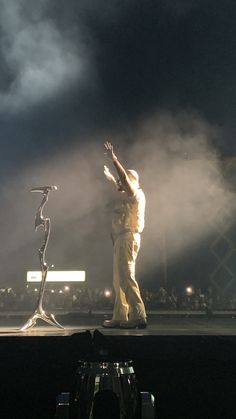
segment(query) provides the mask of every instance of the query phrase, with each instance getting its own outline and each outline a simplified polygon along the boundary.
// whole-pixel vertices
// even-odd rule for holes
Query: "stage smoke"
[[[217,127],[212,127],[195,114],[183,113],[175,116],[170,114],[156,115],[129,131],[129,138],[126,131],[112,134],[115,149],[126,167],[133,167],[138,173],[147,198],[146,221],[138,263],[138,276],[142,277],[163,265],[163,257],[168,257],[168,263],[179,261],[191,250],[198,251],[198,246],[215,231],[215,223],[218,208],[226,208],[229,215],[235,210],[235,195],[229,183],[222,177],[221,162],[211,142],[219,133]],[[49,263],[54,263],[57,269],[73,269],[86,270],[90,281],[93,285],[112,284],[112,244],[110,238],[111,214],[110,209],[117,193],[115,189],[103,176],[103,164],[108,163],[115,174],[114,166],[105,160],[103,147],[104,137],[97,137],[96,142],[89,138],[86,143],[61,154],[59,152],[52,158],[28,167],[12,180],[10,190],[5,183],[2,187],[2,195],[6,215],[2,236],[5,244],[1,251],[1,259],[5,265],[9,259],[15,258],[14,265],[8,266],[5,271],[16,271],[20,267],[38,269],[37,245],[32,243],[41,240],[39,232],[36,237],[33,229],[35,212],[40,201],[38,197],[28,191],[39,184],[54,184],[58,186],[58,191],[53,192],[45,212],[51,217],[52,231],[48,253]],[[14,201],[15,205],[7,212],[7,204]],[[129,144],[122,144],[121,140],[129,139]]]
[[[12,1],[2,0],[1,5],[1,55],[2,77],[0,99],[0,111],[12,113],[22,111],[33,105],[40,103],[68,90],[76,83],[77,89],[87,79],[89,71],[89,56],[79,31],[79,24],[77,27],[71,19],[70,25],[59,25],[59,18],[55,20],[48,3],[43,0],[39,0],[36,4],[32,5],[26,0]]]

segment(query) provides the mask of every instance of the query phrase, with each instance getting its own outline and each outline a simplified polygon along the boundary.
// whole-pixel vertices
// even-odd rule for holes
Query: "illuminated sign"
[[[85,282],[85,271],[48,271],[46,281],[49,282]],[[27,274],[27,281],[28,283],[37,282],[41,282],[41,280],[42,276],[41,271],[28,271]]]

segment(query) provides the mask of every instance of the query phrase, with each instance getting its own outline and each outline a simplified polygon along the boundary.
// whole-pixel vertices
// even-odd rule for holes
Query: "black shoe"
[[[123,329],[145,329],[147,327],[147,323],[146,319],[134,319],[136,320],[131,320],[124,322],[120,322],[120,328]]]
[[[105,320],[102,325],[105,328],[120,328],[121,321],[115,320]],[[126,322],[121,322],[124,323]]]

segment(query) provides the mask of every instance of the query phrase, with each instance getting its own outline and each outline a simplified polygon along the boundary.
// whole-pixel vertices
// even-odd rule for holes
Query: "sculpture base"
[[[20,330],[20,331],[24,331],[29,329],[35,326],[38,319],[40,319],[53,326],[55,326],[61,329],[65,329],[64,328],[61,324],[57,322],[54,315],[50,313],[49,314],[44,311],[45,310],[40,310],[36,309],[34,313],[28,320]]]

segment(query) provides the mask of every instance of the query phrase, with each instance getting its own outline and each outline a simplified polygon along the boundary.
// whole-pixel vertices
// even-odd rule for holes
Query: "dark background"
[[[236,6],[234,0],[181,0],[75,1],[40,1],[36,4],[26,0],[16,1],[1,0],[0,63],[0,107],[1,151],[0,155],[1,193],[1,274],[0,281],[3,286],[20,286],[24,283],[27,269],[38,269],[37,248],[40,243],[40,233],[35,236],[33,230],[34,216],[41,197],[29,193],[30,188],[47,184],[57,184],[58,192],[52,192],[46,211],[53,221],[52,234],[47,256],[49,264],[54,263],[57,269],[85,269],[90,283],[96,285],[111,283],[111,248],[109,240],[110,219],[104,209],[110,199],[109,188],[103,180],[102,167],[104,163],[103,143],[106,138],[111,138],[123,163],[135,167],[140,173],[147,199],[147,224],[139,263],[140,281],[145,285],[166,282],[181,287],[190,282],[207,287],[217,263],[209,248],[219,234],[214,209],[220,212],[220,219],[232,240],[231,244],[224,238],[219,251],[222,257],[234,241],[235,173],[233,158],[227,170],[228,161],[235,153],[235,138]],[[226,280],[223,270],[219,282]],[[233,278],[236,269],[231,266]],[[191,163],[185,170],[186,160]]]

